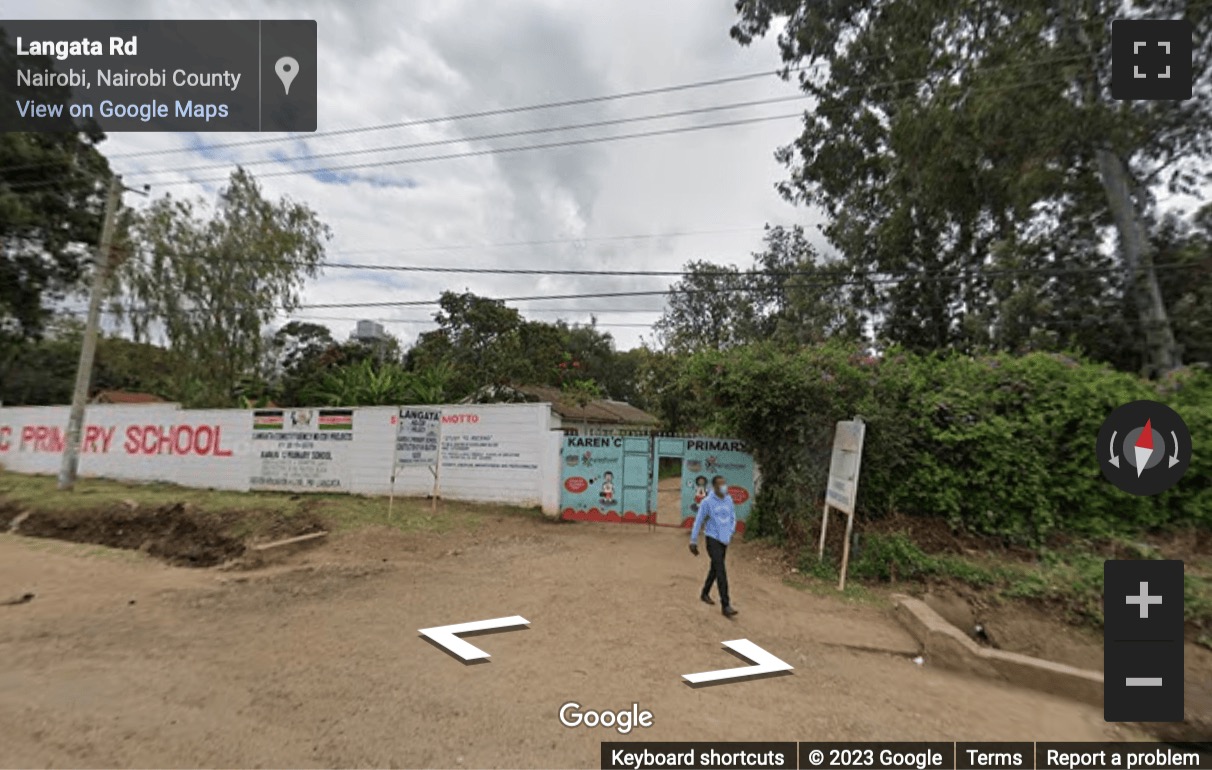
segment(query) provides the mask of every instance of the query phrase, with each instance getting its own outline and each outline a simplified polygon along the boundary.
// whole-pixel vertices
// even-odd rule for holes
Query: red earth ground
[[[1142,737],[1128,728],[1106,724],[1097,707],[914,663],[917,647],[880,602],[841,601],[828,591],[793,588],[777,555],[757,544],[737,543],[728,554],[737,618],[729,620],[696,598],[708,563],[687,553],[685,530],[584,523],[556,523],[518,516],[489,517],[477,530],[408,534],[378,527],[345,533],[273,567],[247,571],[174,567],[129,551],[0,534],[0,600],[33,592],[33,600],[0,608],[0,767],[598,767],[601,740],[969,740],[1080,741]],[[466,666],[420,639],[417,629],[517,614],[531,621],[529,629],[472,638],[493,656],[486,665]],[[720,643],[746,637],[796,667],[793,675],[691,690],[681,675],[741,665]],[[623,736],[608,729],[565,728],[556,713],[569,700],[594,709],[624,710],[634,703],[654,713],[654,726]]]

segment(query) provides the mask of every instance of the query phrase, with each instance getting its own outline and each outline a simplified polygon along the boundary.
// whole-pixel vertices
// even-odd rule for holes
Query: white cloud
[[[781,201],[773,187],[785,174],[772,153],[797,135],[797,120],[784,121],[566,148],[397,165],[350,173],[357,181],[342,184],[305,175],[263,178],[266,193],[307,202],[334,230],[331,259],[359,263],[523,268],[677,270],[689,259],[708,258],[742,265],[760,245],[763,224],[816,223],[816,215]],[[323,3],[319,2],[7,2],[0,0],[0,18],[316,18],[321,56],[319,131],[363,126],[616,93],[777,69],[778,53],[768,40],[743,49],[730,39],[731,2],[616,0],[602,4],[548,0]],[[262,135],[114,134],[104,148],[113,155],[166,148],[196,148],[187,153],[115,160],[129,184],[153,183],[153,193],[212,194],[216,185],[163,185],[179,179],[151,171],[227,162],[248,162],[253,173],[282,169],[287,156],[448,139],[640,115],[795,94],[794,86],[771,78],[647,97],[487,118],[203,152],[199,146],[258,138]],[[305,303],[432,300],[445,288],[501,296],[659,290],[670,282],[667,278],[468,275],[371,272],[331,269],[307,286]],[[795,112],[803,103],[791,103],[597,129],[334,158],[331,165],[366,163],[668,128]],[[520,303],[527,316],[587,322],[592,307],[603,324],[652,322],[658,314],[620,313],[610,309],[660,308],[660,297]],[[429,318],[433,308],[309,310],[299,315],[352,319],[328,322],[338,337],[347,335],[358,316],[380,320],[407,343],[426,326],[391,320]],[[609,236],[706,230],[730,232],[674,238],[613,240]],[[560,244],[451,250],[452,245],[582,239]],[[631,347],[648,329],[608,327],[622,348]],[[212,170],[193,172],[195,180],[226,175]],[[553,308],[580,312],[529,312],[525,309]]]

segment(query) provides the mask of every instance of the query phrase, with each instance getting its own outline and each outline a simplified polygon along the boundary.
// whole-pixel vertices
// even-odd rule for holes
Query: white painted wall
[[[351,466],[349,470],[349,489],[353,494],[372,495],[385,495],[389,494],[396,435],[396,424],[394,418],[398,413],[398,407],[364,407],[356,409],[354,419],[354,435]],[[396,495],[401,495],[398,487]]]
[[[80,475],[135,481],[160,481],[202,488],[248,491],[250,479],[258,472],[260,460],[252,435],[252,410],[181,410],[176,404],[159,405],[92,405],[86,410],[84,435],[87,443],[80,462]],[[551,410],[547,404],[443,405],[440,494],[445,499],[542,507],[546,513],[557,515],[559,495],[559,456],[562,434],[551,430]],[[57,474],[69,407],[0,407],[0,465],[16,473]],[[352,447],[346,448],[348,469],[343,475],[344,491],[368,495],[390,494],[398,407],[367,407],[355,409]],[[429,496],[435,483],[429,467],[400,468],[394,486],[398,496]]]
[[[441,458],[439,473],[440,496],[447,499],[507,503],[539,507],[544,500],[543,484],[549,477],[551,463],[558,465],[558,455],[551,458],[549,450],[549,406],[541,404],[491,404],[442,407]]]

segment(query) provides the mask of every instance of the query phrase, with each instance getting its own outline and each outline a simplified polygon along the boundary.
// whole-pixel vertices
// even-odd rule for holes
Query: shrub
[[[1072,357],[1040,353],[1019,357],[1001,355],[978,358],[956,355],[917,356],[895,350],[878,360],[848,347],[831,345],[793,350],[761,345],[695,355],[683,365],[680,386],[713,415],[711,430],[747,441],[761,470],[762,482],[750,523],[751,533],[803,542],[819,516],[835,422],[861,415],[867,425],[859,494],[860,516],[875,517],[895,511],[911,515],[944,517],[954,529],[1001,537],[1008,542],[1039,545],[1056,532],[1090,537],[1132,534],[1160,527],[1186,525],[1212,528],[1212,374],[1185,370],[1157,384]],[[1164,495],[1140,499],[1122,492],[1102,478],[1095,447],[1099,426],[1116,406],[1138,399],[1161,400],[1178,410],[1192,430],[1194,463],[1178,486]]]

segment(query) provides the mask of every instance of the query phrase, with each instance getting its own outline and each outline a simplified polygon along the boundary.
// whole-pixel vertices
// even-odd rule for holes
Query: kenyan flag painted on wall
[[[353,426],[353,410],[320,410],[318,420],[318,426],[320,430],[352,430]]]
[[[284,423],[284,412],[279,410],[258,410],[253,413],[254,430],[282,430]]]

